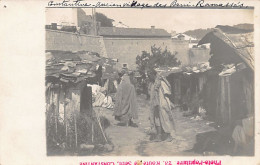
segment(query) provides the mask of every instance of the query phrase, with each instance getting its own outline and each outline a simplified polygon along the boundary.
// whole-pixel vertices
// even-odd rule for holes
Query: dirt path
[[[176,127],[176,134],[175,139],[171,142],[151,142],[148,135],[145,132],[149,126],[149,101],[147,101],[143,95],[140,96],[138,96],[139,118],[138,124],[138,128],[117,126],[117,121],[115,121],[112,115],[113,111],[112,110],[102,109],[100,111],[101,114],[108,118],[111,123],[110,127],[106,128],[106,133],[113,143],[114,145],[114,150],[106,154],[106,156],[132,156],[136,155],[147,156],[170,156],[179,155],[183,156],[190,155],[197,155],[191,152],[185,152],[191,149],[195,143],[195,138],[197,133],[205,132],[213,130],[213,128],[208,126],[206,121],[197,121],[183,116],[179,110],[174,111],[175,116],[174,116]]]

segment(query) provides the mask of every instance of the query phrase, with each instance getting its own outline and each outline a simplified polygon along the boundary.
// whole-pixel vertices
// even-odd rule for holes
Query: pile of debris
[[[211,69],[211,67],[209,63],[210,62],[203,62],[205,63],[201,63],[194,65],[183,67],[182,70],[184,74],[191,75],[193,73],[200,73],[205,72]]]

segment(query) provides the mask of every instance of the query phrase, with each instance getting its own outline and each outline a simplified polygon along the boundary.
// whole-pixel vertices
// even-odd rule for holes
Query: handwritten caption
[[[178,165],[221,165],[221,160],[205,160],[207,161],[199,160],[190,160],[186,161],[173,161],[175,162],[170,161],[138,161],[134,162],[130,161],[119,161],[115,163],[116,162],[80,162],[80,165],[175,165],[175,164]],[[141,164],[139,163],[141,162]]]
[[[75,7],[104,8],[156,8],[252,8],[254,7],[247,6],[243,3],[238,1],[230,2],[209,2],[205,0],[191,1],[183,1],[181,2],[177,0],[170,1],[166,3],[156,2],[143,2],[135,0],[128,2],[105,2],[100,1],[96,2],[86,2],[86,0],[72,0],[54,1],[52,0],[48,2],[48,6],[46,7]]]

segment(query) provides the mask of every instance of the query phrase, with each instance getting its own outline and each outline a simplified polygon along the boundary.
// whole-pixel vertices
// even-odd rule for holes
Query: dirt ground
[[[105,131],[108,137],[112,142],[114,146],[113,151],[105,154],[105,156],[138,156],[136,155],[145,156],[184,156],[199,155],[195,153],[188,151],[192,149],[196,141],[196,134],[211,131],[215,129],[208,125],[208,121],[202,120],[195,120],[190,117],[183,117],[183,112],[177,109],[174,110],[174,119],[176,127],[176,134],[173,141],[169,142],[153,142],[149,140],[149,136],[146,132],[149,127],[149,102],[144,95],[138,95],[138,104],[139,112],[138,110],[139,119],[137,122],[138,128],[121,126],[117,126],[118,121],[116,121],[112,115],[113,114],[113,110],[102,108],[97,108],[100,114],[104,116],[109,120],[111,125]]]

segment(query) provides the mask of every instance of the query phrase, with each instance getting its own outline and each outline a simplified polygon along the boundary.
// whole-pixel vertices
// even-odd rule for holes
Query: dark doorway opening
[[[89,116],[91,116],[92,110],[93,109],[92,104],[92,87],[86,86],[85,86],[82,91],[81,93],[80,104],[80,112]]]

